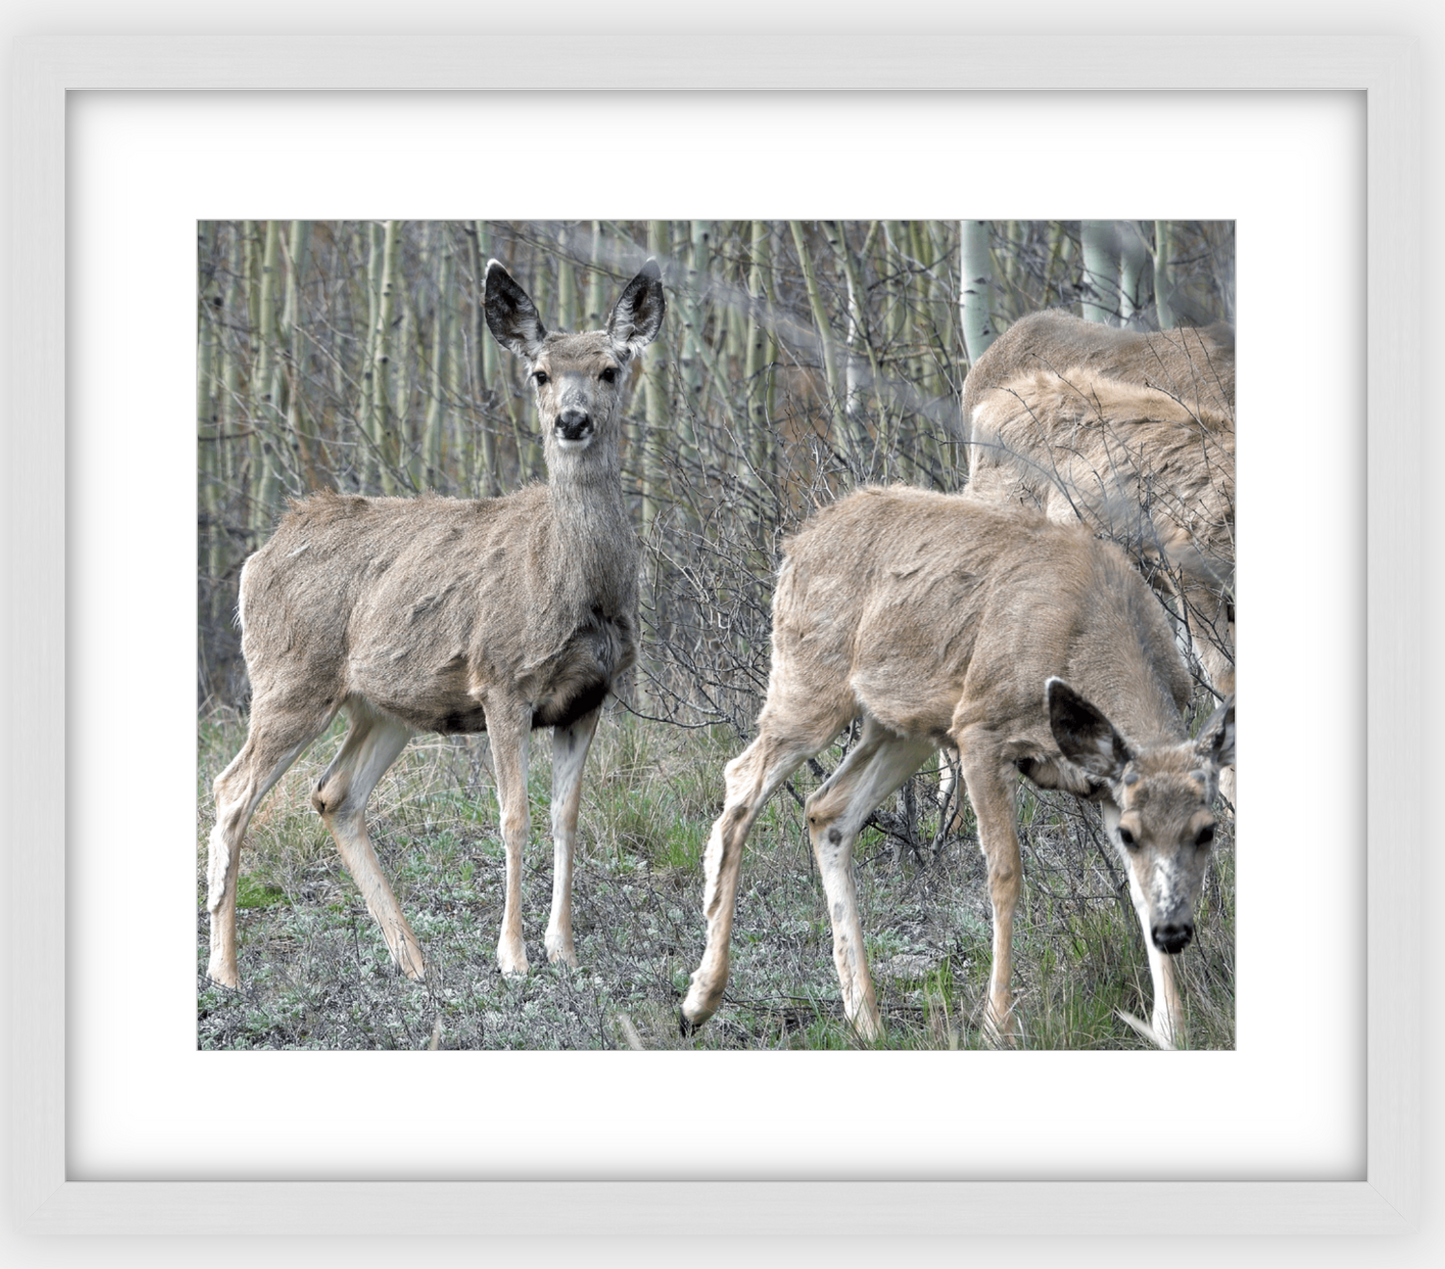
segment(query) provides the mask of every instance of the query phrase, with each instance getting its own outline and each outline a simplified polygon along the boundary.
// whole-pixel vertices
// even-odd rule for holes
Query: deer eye
[[[1133,849],[1136,844],[1135,838],[1131,831],[1121,825],[1117,830],[1119,838],[1123,845],[1127,848]]]
[[[539,370],[533,373],[534,383],[539,387],[546,385],[551,380],[546,371]]]
[[[1200,829],[1195,838],[1195,846],[1201,849],[1207,849],[1213,844],[1215,833],[1215,827],[1212,825]]]
[[[599,377],[602,382],[609,384],[615,383],[617,375],[617,369],[614,367],[607,367],[601,371]]]

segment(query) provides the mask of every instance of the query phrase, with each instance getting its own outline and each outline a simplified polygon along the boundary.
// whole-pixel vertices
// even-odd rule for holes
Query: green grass
[[[245,723],[232,712],[208,713],[199,728],[197,892],[198,1039],[204,1048],[427,1048],[434,1038],[444,1048],[615,1048],[628,1044],[627,1023],[646,1048],[831,1049],[866,1047],[843,1019],[825,900],[803,829],[799,803],[816,781],[806,770],[761,814],[744,853],[728,992],[718,1016],[686,1040],[677,1032],[678,1007],[704,946],[701,856],[723,796],[722,766],[742,747],[726,733],[668,728],[615,711],[604,717],[585,776],[572,909],[580,968],[548,966],[540,943],[550,902],[549,747],[545,733],[534,737],[530,778],[532,841],[524,862],[524,925],[532,971],[524,981],[503,979],[494,962],[502,910],[503,854],[485,739],[418,737],[370,799],[369,826],[379,856],[427,956],[427,982],[415,985],[399,974],[309,799],[313,781],[340,744],[340,722],[282,778],[253,819],[243,853],[238,912],[242,988],[229,992],[206,981],[205,843],[211,824],[210,782],[243,743]],[[1096,816],[1072,799],[1026,790],[1020,799],[1025,884],[1015,926],[1014,986],[1024,1048],[1141,1048],[1146,1046],[1116,1015],[1121,1010],[1147,1019],[1153,999],[1142,935],[1100,849]],[[878,1048],[965,1049],[988,1046],[981,1027],[991,958],[991,928],[985,871],[970,813],[925,864],[896,856],[894,840],[870,827],[860,836],[856,871],[867,950],[887,1031]],[[1230,1048],[1234,1044],[1233,821],[1222,815],[1219,843],[1198,911],[1196,941],[1177,959],[1189,1048]],[[937,831],[936,775],[918,776],[919,836],[929,842]],[[830,770],[840,757],[836,749],[819,759]]]

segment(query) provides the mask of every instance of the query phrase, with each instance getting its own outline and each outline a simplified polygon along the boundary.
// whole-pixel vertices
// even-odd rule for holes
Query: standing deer
[[[964,381],[963,410],[970,441],[969,495],[978,498],[1018,501],[1041,508],[1055,521],[1082,520],[1127,548],[1159,591],[1171,599],[1185,634],[1219,695],[1234,692],[1234,439],[1235,367],[1233,330],[1226,324],[1148,333],[1121,331],[1051,309],[1022,317],[981,356]]]
[[[526,363],[541,420],[549,481],[503,497],[482,500],[374,498],[318,494],[294,505],[268,543],[247,560],[239,583],[242,645],[253,693],[247,741],[215,783],[216,822],[209,840],[210,978],[237,987],[235,906],[240,848],[246,828],[261,798],[338,713],[346,713],[350,730],[311,796],[398,965],[411,979],[423,978],[423,953],[374,854],[363,817],[367,798],[415,731],[490,734],[506,853],[504,914],[496,959],[507,975],[528,971],[520,911],[522,854],[528,831],[527,758],[531,730],[553,728],[552,832],[554,841],[553,895],[544,944],[549,960],[575,964],[569,894],[581,775],[602,705],[614,680],[636,659],[637,546],[622,496],[619,447],[624,369],[657,336],[666,306],[657,263],[649,260],[621,294],[604,330],[582,333],[547,332],[531,299],[494,259],[485,276],[485,317],[496,341]]]
[[[957,748],[987,863],[993,915],[993,957],[985,1026],[1001,1038],[1015,1034],[1010,987],[1012,929],[1022,870],[1015,821],[1015,775],[1101,803],[1106,831],[1122,860],[1145,937],[1154,990],[1153,1029],[1161,1045],[1172,1046],[1180,1013],[1170,957],[1187,945],[1215,828],[1211,811],[1220,767],[1233,760],[1234,706],[1226,700],[1192,741],[1181,716],[1192,686],[1161,605],[1119,549],[1080,526],[1056,525],[1034,511],[908,488],[867,488],[818,513],[787,544],[775,594],[770,679],[755,741],[726,768],[726,797],[705,851],[707,946],[681,1010],[685,1033],[717,1011],[727,979],[730,937],[744,840],[770,794],[857,717],[862,735],[835,772],[807,801],[804,814],[827,897],[845,1013],[862,1038],[877,1038],[882,1025],[866,961],[851,866],[854,843],[870,812],[943,743]]]

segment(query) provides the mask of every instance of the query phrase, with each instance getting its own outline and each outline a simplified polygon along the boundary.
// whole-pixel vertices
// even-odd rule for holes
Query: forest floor
[[[244,741],[244,721],[231,709],[205,713],[199,728],[197,872],[197,1035],[201,1049],[829,1049],[866,1047],[843,1017],[824,894],[802,825],[801,800],[818,780],[807,768],[764,810],[743,855],[729,987],[716,1018],[687,1038],[678,1032],[679,1005],[704,947],[701,852],[722,800],[724,763],[743,747],[726,729],[688,730],[640,720],[615,707],[605,714],[585,775],[572,899],[578,968],[548,965],[541,943],[550,901],[552,850],[548,829],[549,743],[532,744],[531,842],[523,863],[524,926],[531,974],[504,979],[494,960],[503,904],[503,848],[485,738],[417,737],[372,795],[368,823],[377,853],[427,957],[426,982],[415,984],[399,973],[308,796],[345,730],[340,721],[277,784],[252,820],[240,866],[239,991],[219,988],[207,980],[206,839],[212,823],[211,782]],[[886,1033],[876,1048],[989,1048],[982,1022],[990,963],[991,925],[985,871],[971,814],[953,831],[939,831],[938,773],[915,776],[911,816],[894,798],[860,838],[856,858],[860,909]],[[1024,786],[1019,799],[1025,883],[1015,927],[1015,997],[1024,1049],[1149,1048],[1118,1014],[1148,1018],[1153,1003],[1143,938],[1094,808]],[[1196,939],[1177,960],[1185,1013],[1184,1048],[1234,1047],[1234,821],[1225,812],[1198,910]],[[830,771],[840,756],[836,748],[818,759]]]

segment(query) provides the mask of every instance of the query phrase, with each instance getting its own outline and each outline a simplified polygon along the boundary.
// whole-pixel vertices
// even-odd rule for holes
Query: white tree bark
[[[1082,315],[1088,321],[1110,323],[1119,313],[1119,287],[1120,269],[1119,246],[1115,222],[1099,220],[1086,220],[1081,222],[1082,269],[1080,278],[1083,284]]]
[[[960,221],[960,275],[961,315],[965,349],[970,365],[976,363],[997,335],[992,309],[993,278],[990,251],[989,223],[981,220]]]

